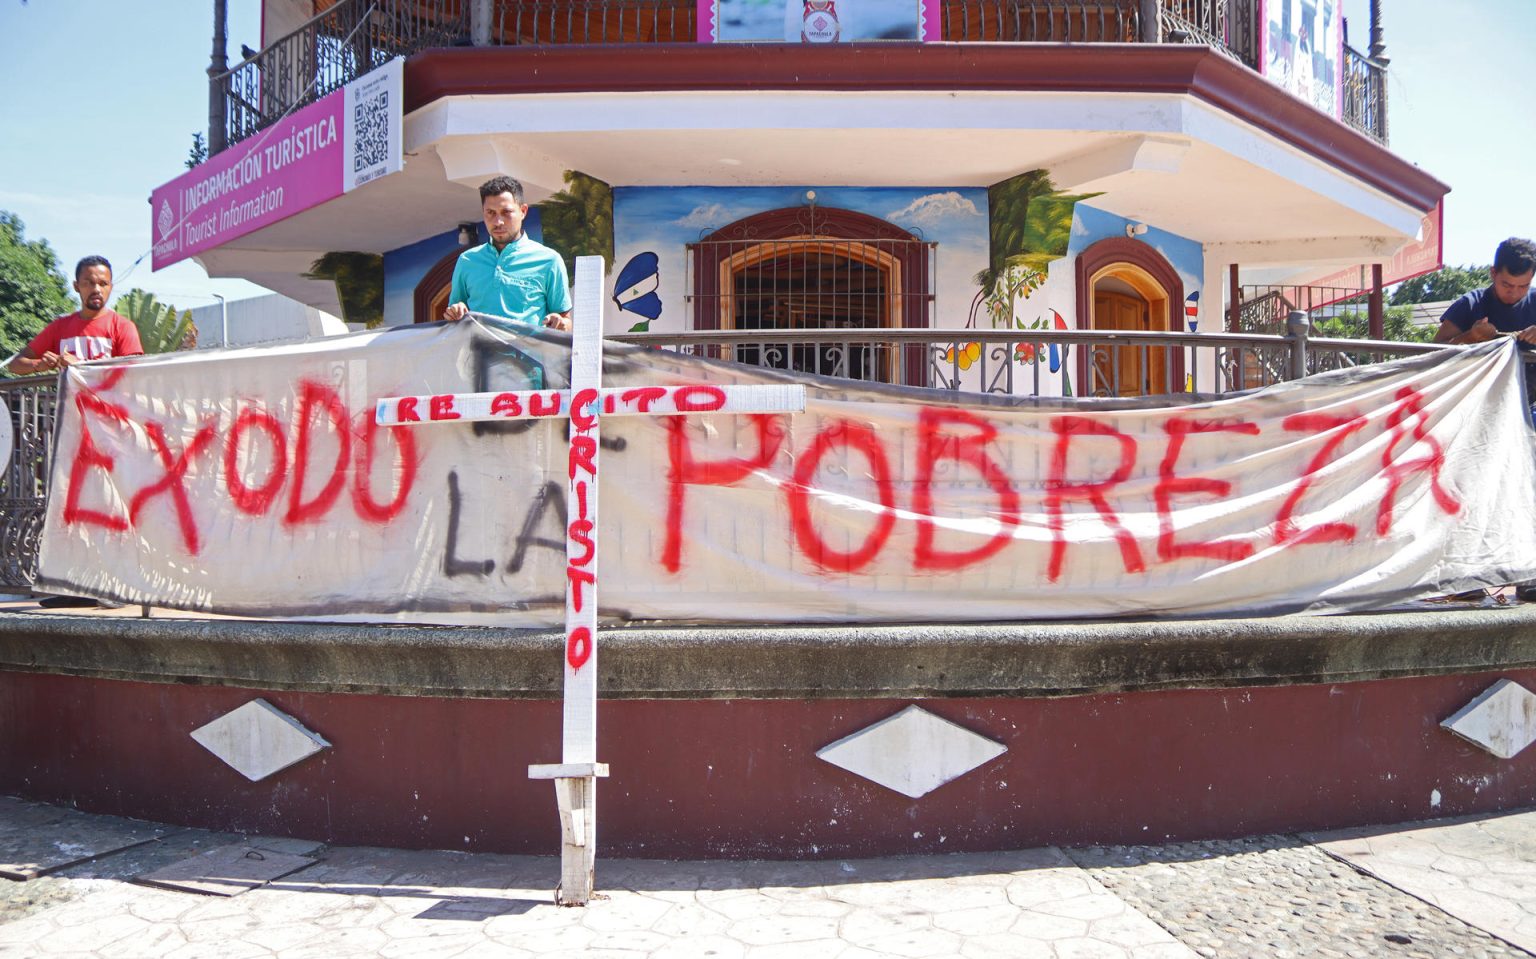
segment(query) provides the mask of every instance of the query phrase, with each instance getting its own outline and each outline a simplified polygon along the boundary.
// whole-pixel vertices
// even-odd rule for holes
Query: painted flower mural
[[[1013,357],[1016,362],[1034,365],[1048,358],[1048,368],[1053,373],[1060,373],[1062,377],[1063,396],[1073,396],[1070,374],[1065,365],[1070,347],[1066,344],[1020,342],[1015,345]],[[1069,327],[1063,317],[1052,308],[1048,318],[1042,315],[1026,325],[1022,320],[1014,319],[1014,327],[1021,330],[1039,330],[1046,329],[1065,330]]]

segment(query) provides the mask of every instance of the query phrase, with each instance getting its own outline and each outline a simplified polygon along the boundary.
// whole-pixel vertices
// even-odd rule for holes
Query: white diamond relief
[[[902,711],[820,749],[816,755],[823,760],[911,798],[918,798],[1003,754],[1007,747],[915,706],[910,706]]]
[[[257,698],[190,733],[198,743],[253,782],[258,781],[299,762],[330,746],[328,742],[264,700]]]
[[[1503,759],[1510,759],[1536,740],[1536,696],[1522,686],[1508,679],[1501,679],[1453,715],[1441,723],[1442,727]]]

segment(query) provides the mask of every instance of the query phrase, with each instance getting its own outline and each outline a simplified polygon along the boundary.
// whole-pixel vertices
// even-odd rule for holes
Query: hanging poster
[[[778,42],[819,44],[858,41],[939,39],[939,0],[700,0],[698,7],[698,35],[700,42]]]
[[[1331,116],[1340,117],[1342,110],[1342,88],[1343,38],[1339,0],[1268,0],[1263,21],[1264,37],[1263,73],[1273,82]]]

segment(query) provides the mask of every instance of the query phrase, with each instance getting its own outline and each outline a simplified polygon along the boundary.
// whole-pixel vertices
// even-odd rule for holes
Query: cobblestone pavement
[[[1386,830],[1357,829],[1304,835],[1305,839],[1378,878],[1528,951],[1536,951],[1536,834],[1525,815],[1441,821],[1427,828],[1410,826]]]
[[[1287,836],[1267,836],[1243,840],[1067,850],[1072,859],[1105,887],[1205,957],[1400,957],[1406,959],[1525,957],[1529,954],[1415,897],[1363,873],[1320,848]]]
[[[229,834],[147,827],[159,837],[144,842],[147,825],[0,799],[0,860],[32,863],[43,875],[21,881],[0,880],[0,956],[88,959],[344,959],[363,956],[540,959],[551,957],[786,959],[958,956],[968,959],[1174,959],[1295,956],[1498,957],[1531,955],[1485,930],[1519,941],[1536,909],[1536,813],[1301,837],[1273,836],[1234,841],[817,862],[678,862],[599,860],[599,899],[585,909],[556,907],[550,897],[559,862],[550,858],[323,846],[310,853],[316,864],[232,897],[206,896],[138,884],[135,877],[246,840]],[[98,858],[75,862],[84,847]]]

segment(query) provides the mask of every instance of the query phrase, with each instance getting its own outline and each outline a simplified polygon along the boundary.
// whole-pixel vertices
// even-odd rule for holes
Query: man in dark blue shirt
[[[1536,299],[1531,292],[1532,280],[1536,273],[1536,244],[1527,239],[1509,238],[1498,246],[1490,273],[1492,284],[1485,289],[1472,291],[1455,300],[1442,316],[1440,326],[1433,340],[1438,343],[1469,344],[1489,340],[1501,334],[1514,334],[1522,344],[1536,345]]]
[[[1527,239],[1509,238],[1498,246],[1490,273],[1491,285],[1485,289],[1472,291],[1455,300],[1442,316],[1440,326],[1434,338],[1437,343],[1468,344],[1482,342],[1503,334],[1515,334],[1523,353],[1536,345],[1536,299],[1530,291],[1536,272],[1536,244]],[[1525,367],[1527,402],[1536,401],[1536,364],[1526,362]],[[1516,584],[1516,597],[1523,602],[1536,602],[1536,582]],[[1482,601],[1486,592],[1482,589],[1455,595],[1453,599]],[[1536,418],[1536,406],[1531,413]]]

